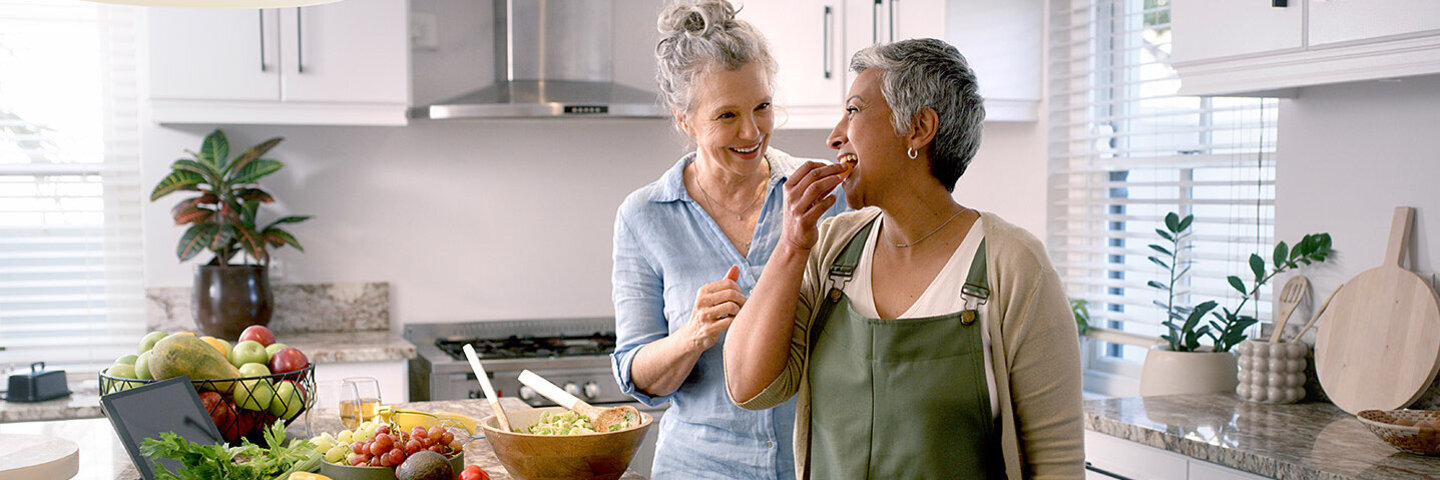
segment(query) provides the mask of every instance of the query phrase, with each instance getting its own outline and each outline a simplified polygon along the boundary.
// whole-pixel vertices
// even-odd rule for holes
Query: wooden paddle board
[[[1383,264],[1359,274],[1344,284],[1320,318],[1315,355],[1317,374],[1325,392],[1338,407],[1353,414],[1366,409],[1399,409],[1413,403],[1427,390],[1440,370],[1440,300],[1433,289],[1421,278],[1403,267],[1414,214],[1413,207],[1396,207]]]

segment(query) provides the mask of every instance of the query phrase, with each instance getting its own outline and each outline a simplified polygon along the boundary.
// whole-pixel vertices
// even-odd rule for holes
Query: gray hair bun
[[[663,11],[657,21],[657,27],[663,38],[671,38],[682,33],[692,38],[704,37],[710,34],[717,26],[723,28],[734,21],[736,13],[734,7],[724,0],[716,0],[686,1],[682,0],[672,4]]]

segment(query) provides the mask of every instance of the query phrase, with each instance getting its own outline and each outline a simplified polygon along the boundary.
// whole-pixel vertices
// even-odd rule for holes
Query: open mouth
[[[760,148],[761,144],[756,144],[747,148],[743,148],[731,147],[730,150],[742,154],[750,154],[756,152]]]
[[[852,153],[842,155],[837,158],[837,161],[846,167],[846,169],[843,174],[847,177],[853,172],[858,164],[858,156]]]

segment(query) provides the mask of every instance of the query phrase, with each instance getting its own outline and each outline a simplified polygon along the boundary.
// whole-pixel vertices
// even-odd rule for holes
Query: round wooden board
[[[0,455],[0,477],[9,480],[51,480],[72,478],[79,472],[78,445],[71,440],[37,435],[0,434],[0,444],[5,446],[4,453]]]
[[[1433,382],[1440,367],[1440,300],[1426,282],[1411,272],[1397,266],[1387,265],[1364,271],[1343,286],[1320,318],[1315,357],[1317,374],[1325,392],[1338,407],[1353,414],[1366,409],[1386,410],[1403,408],[1418,399]]]

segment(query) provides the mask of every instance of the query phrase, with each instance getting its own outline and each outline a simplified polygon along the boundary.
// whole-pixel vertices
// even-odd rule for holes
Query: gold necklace
[[[702,181],[697,173],[695,177],[696,183],[703,195],[709,203],[716,205],[727,212],[735,216],[736,221],[743,220],[743,214],[749,211],[764,194],[757,194],[743,209],[738,212],[732,210],[719,202],[715,201],[704,188]]]
[[[897,243],[891,242],[894,247],[901,248],[907,248],[922,242],[942,229],[956,218],[967,211],[967,207],[962,206],[961,210],[956,213],[933,230],[917,239],[907,243]]]

